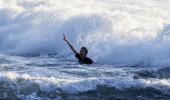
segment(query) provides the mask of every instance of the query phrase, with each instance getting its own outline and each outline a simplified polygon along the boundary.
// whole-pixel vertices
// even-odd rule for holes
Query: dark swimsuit
[[[90,58],[86,57],[83,59],[82,59],[78,53],[74,56],[79,60],[80,63],[87,64],[92,64],[93,62]]]

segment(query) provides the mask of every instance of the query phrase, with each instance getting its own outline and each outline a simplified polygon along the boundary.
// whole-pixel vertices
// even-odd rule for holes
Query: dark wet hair
[[[84,49],[86,53],[87,56],[88,53],[88,49],[85,47],[80,48],[83,49]]]

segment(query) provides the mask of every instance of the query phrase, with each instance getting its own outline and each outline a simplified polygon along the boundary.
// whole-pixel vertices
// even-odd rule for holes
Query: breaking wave
[[[36,53],[44,54],[55,53],[61,56],[65,56],[67,57],[72,56],[68,48],[62,39],[62,34],[66,34],[69,39],[74,45],[78,49],[82,46],[86,46],[89,50],[89,55],[95,62],[105,64],[122,64],[131,65],[154,66],[170,66],[170,54],[169,50],[170,48],[169,44],[170,22],[170,15],[169,6],[170,2],[167,0],[158,1],[154,0],[146,0],[142,1],[136,0],[133,1],[129,0],[115,0],[111,1],[97,0],[86,1],[80,0],[70,0],[72,1],[60,0],[57,1],[53,0],[11,0],[0,0],[0,51],[2,52],[15,54]]]

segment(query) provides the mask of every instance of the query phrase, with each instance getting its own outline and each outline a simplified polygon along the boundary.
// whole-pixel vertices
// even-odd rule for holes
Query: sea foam
[[[57,0],[59,1],[51,0],[46,1],[44,0],[11,0],[0,0],[0,48],[1,52],[11,53],[15,54],[34,53],[36,52],[46,54],[53,52],[57,53],[64,56],[70,55],[71,52],[62,39],[62,34],[66,34],[71,43],[75,46],[78,51],[81,46],[86,46],[89,50],[89,55],[96,63],[109,64],[143,65],[144,66],[165,66],[170,64],[169,43],[169,31],[170,15],[169,6],[170,2],[167,0],[158,1],[152,0],[146,0],[142,1],[134,0],[135,1],[127,0],[115,0],[111,1],[99,0],[92,0],[88,1],[78,0],[73,0],[69,1],[63,0]]]

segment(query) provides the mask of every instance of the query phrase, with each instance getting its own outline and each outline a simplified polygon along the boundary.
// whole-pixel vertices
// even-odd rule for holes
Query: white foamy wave
[[[98,88],[96,87],[101,85],[105,86],[114,87],[119,90],[124,90],[132,88],[154,88],[159,90],[163,92],[163,93],[170,94],[168,91],[170,90],[170,83],[169,85],[170,80],[168,79],[142,79],[136,80],[130,77],[123,77],[109,78],[105,77],[101,78],[99,77],[95,77],[83,78],[83,79],[76,77],[76,78],[71,77],[65,78],[45,77],[37,77],[26,74],[23,74],[23,75],[11,72],[5,73],[2,72],[0,75],[0,84],[5,83],[11,90],[15,90],[17,93],[18,97],[20,97],[23,95],[27,96],[32,95],[36,95],[37,91],[45,92],[46,94],[56,92],[54,93],[58,93],[58,94],[63,92],[66,93],[73,94],[90,91],[91,90],[95,90]],[[15,91],[10,91],[13,92]]]
[[[130,0],[113,0],[115,1],[95,0],[88,1],[78,0],[67,1],[65,0],[57,0],[59,1],[51,0],[46,1],[44,0],[14,0],[10,1],[0,0],[0,48],[1,52],[14,53],[19,54],[36,52],[43,53],[56,52],[64,55],[70,52],[67,46],[62,46],[66,44],[62,41],[62,34],[66,34],[71,42],[79,49],[82,46],[86,46],[89,50],[89,55],[95,62],[99,63],[120,64],[133,65],[156,66],[161,66],[170,65],[169,46],[169,36],[168,36],[170,28],[166,26],[170,23],[170,15],[169,6],[170,2],[167,0],[158,1],[154,0],[146,0],[142,1],[136,0],[132,1]]]

